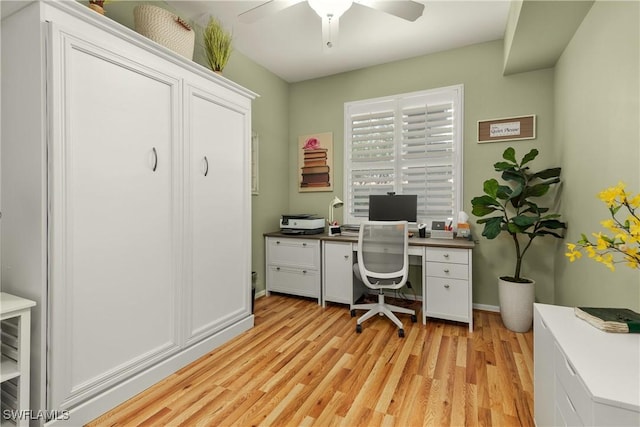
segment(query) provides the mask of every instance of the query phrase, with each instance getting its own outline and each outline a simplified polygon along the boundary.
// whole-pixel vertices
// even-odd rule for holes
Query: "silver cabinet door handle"
[[[157,170],[158,162],[158,155],[157,151],[155,147],[152,147],[152,152],[154,156],[154,163],[152,167],[152,171],[154,172]]]
[[[209,169],[209,165],[207,155],[206,157],[205,155],[203,160],[205,164],[204,176],[206,177],[208,174]]]

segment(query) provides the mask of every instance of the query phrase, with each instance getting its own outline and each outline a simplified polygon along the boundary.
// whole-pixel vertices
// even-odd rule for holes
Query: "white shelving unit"
[[[34,306],[36,302],[5,293],[0,293],[1,349],[0,369],[2,425],[28,426],[29,421],[28,413],[29,407],[30,339],[30,308]],[[6,416],[10,414],[22,414],[14,419]]]

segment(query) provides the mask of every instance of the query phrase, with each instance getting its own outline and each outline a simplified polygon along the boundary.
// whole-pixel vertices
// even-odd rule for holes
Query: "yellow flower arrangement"
[[[601,221],[601,225],[611,233],[611,235],[600,232],[591,234],[595,240],[591,241],[584,233],[577,243],[567,243],[568,252],[565,254],[572,262],[582,257],[583,252],[596,261],[603,264],[613,271],[615,263],[625,262],[628,267],[635,269],[640,268],[640,218],[636,212],[640,207],[640,193],[635,195],[629,194],[625,191],[625,184],[620,183],[616,186],[606,189],[598,194],[598,198],[606,204],[611,215],[611,219]],[[621,222],[616,216],[624,206],[628,214]]]

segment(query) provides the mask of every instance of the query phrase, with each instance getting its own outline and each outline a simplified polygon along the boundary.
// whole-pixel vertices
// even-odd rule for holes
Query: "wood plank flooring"
[[[215,350],[90,423],[90,427],[115,426],[420,426],[533,426],[533,333],[512,333],[504,327],[498,313],[474,311],[474,333],[469,333],[467,324],[430,319],[426,325],[411,322],[408,316],[402,316],[406,337],[399,338],[395,327],[387,318],[377,317],[364,322],[362,334],[355,333],[355,319],[351,317],[347,306],[335,304],[323,309],[313,300],[273,294],[256,300],[254,328]]]

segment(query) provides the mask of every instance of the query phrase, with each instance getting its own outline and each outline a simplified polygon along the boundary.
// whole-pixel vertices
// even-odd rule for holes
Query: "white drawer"
[[[554,367],[557,380],[562,386],[576,411],[589,419],[581,420],[590,425],[592,410],[592,400],[586,388],[583,384],[575,369],[566,358],[564,354],[556,342],[554,345]],[[559,394],[555,397],[559,398]]]
[[[469,264],[469,250],[465,249],[444,248],[426,247],[426,260],[432,262],[443,262],[461,264]]]
[[[451,278],[464,280],[468,280],[468,266],[465,264],[441,263],[442,262],[427,262],[426,265],[427,270],[426,271],[427,276],[439,277],[446,278]]]
[[[267,240],[267,264],[272,265],[303,267],[309,269],[319,270],[320,266],[320,239],[314,239],[276,238],[270,237]]]
[[[271,291],[316,298],[320,298],[320,275],[318,270],[306,270],[297,268],[283,267],[271,265],[267,267],[267,291]]]
[[[468,280],[451,279],[435,277],[429,277],[426,292],[426,315],[428,316],[466,322],[469,322],[469,284]]]
[[[556,417],[554,425],[559,426],[583,426],[585,425],[581,419],[571,399],[568,395],[557,377],[556,378]]]

